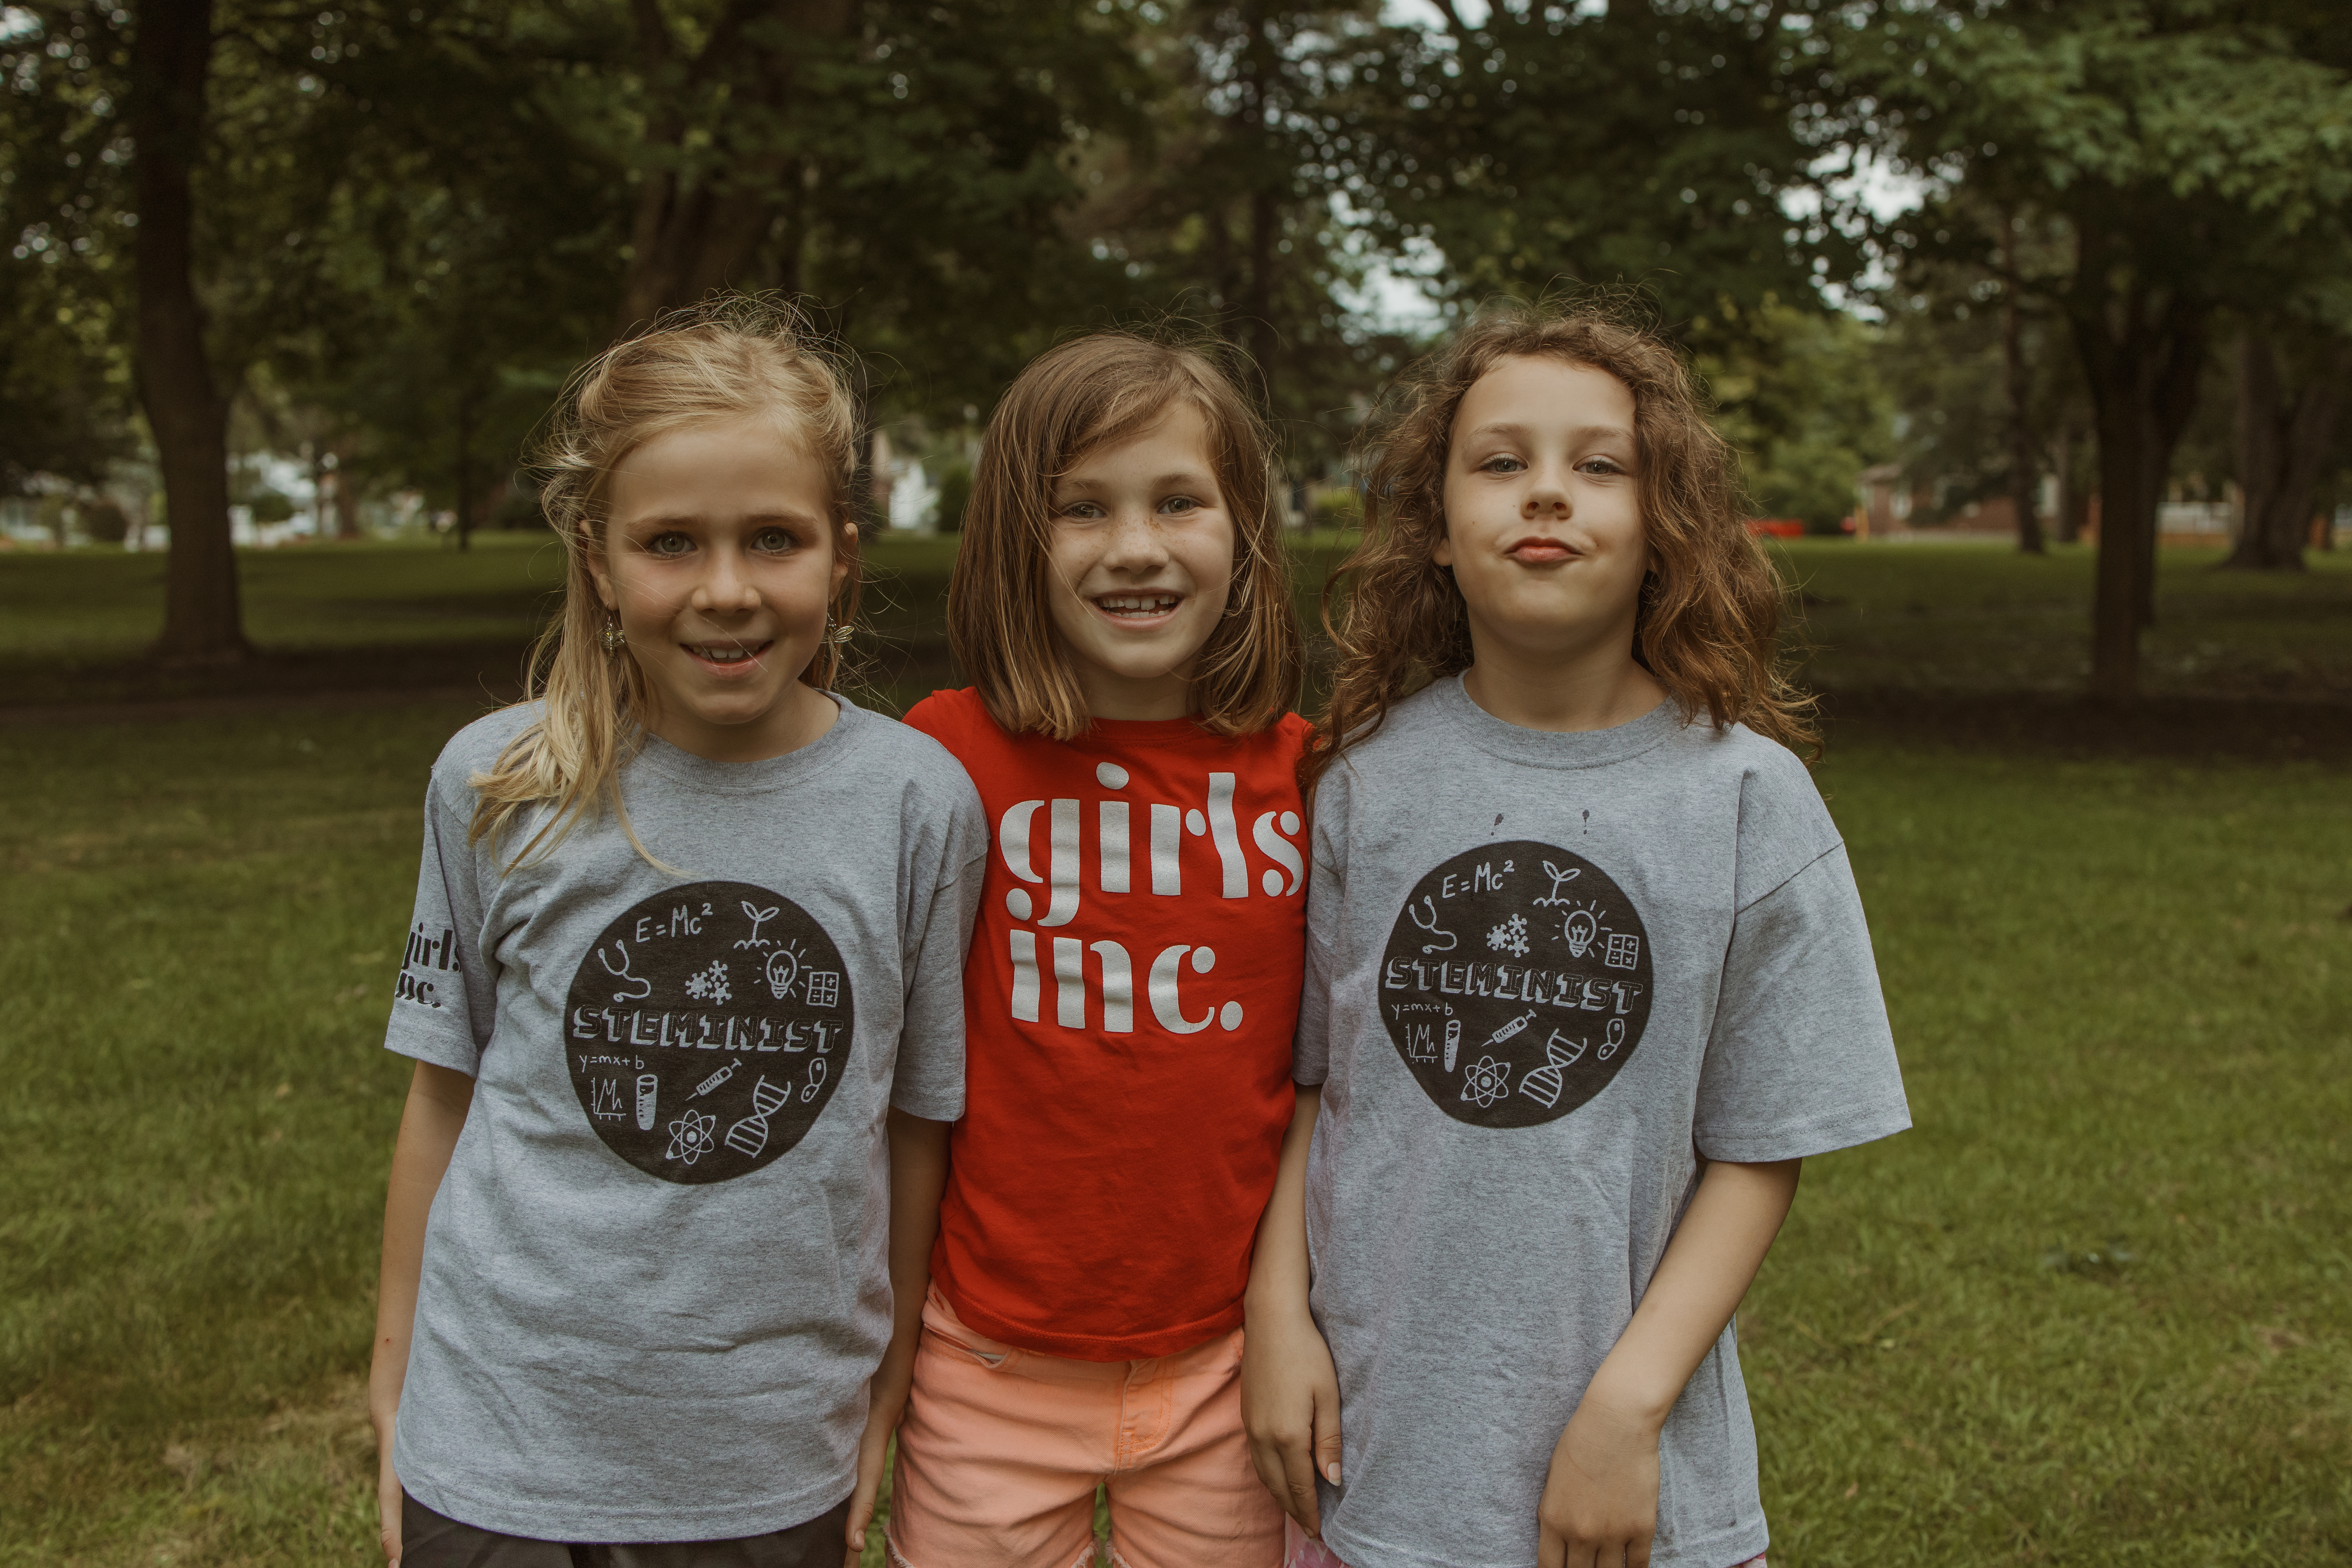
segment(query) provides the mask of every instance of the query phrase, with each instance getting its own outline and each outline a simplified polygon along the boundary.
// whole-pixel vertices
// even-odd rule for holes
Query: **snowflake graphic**
[[[690,1165],[715,1144],[716,1116],[698,1112],[689,1109],[667,1126],[672,1139],[665,1154],[666,1159],[681,1160]]]
[[[1476,1102],[1481,1109],[1489,1107],[1507,1093],[1510,1066],[1507,1062],[1499,1063],[1490,1057],[1485,1057],[1466,1070],[1461,1099]]]
[[[1513,914],[1507,921],[1490,929],[1486,937],[1491,950],[1508,952],[1515,956],[1524,956],[1530,951],[1527,938],[1528,923],[1524,916]]]
[[[731,998],[731,988],[729,982],[727,966],[722,962],[713,961],[707,969],[688,978],[685,988],[690,999],[714,1005],[725,1005]]]

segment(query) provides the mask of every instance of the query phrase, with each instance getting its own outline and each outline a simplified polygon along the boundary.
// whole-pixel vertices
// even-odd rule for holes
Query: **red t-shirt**
[[[955,1128],[931,1275],[965,1324],[1012,1345],[1075,1359],[1113,1361],[1171,1354],[1239,1326],[1252,1250],[1294,1104],[1290,1056],[1302,977],[1307,839],[1295,772],[1309,727],[1294,714],[1249,738],[1222,739],[1189,721],[1097,722],[1071,742],[1003,732],[970,689],[933,694],[906,716],[961,760],[979,790],[993,836],[979,921],[966,969],[967,1113]]]

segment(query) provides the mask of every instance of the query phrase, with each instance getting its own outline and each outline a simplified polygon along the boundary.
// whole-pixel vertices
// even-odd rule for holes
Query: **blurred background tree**
[[[2318,0],[2018,0],[1829,5],[1826,0],[1612,0],[1608,4],[1229,0],[375,0],[295,14],[241,0],[152,0],[135,10],[38,0],[0,15],[0,484],[93,490],[143,453],[161,479],[173,584],[161,652],[200,660],[241,653],[226,473],[241,442],[307,468],[320,532],[355,532],[363,500],[400,495],[456,530],[531,522],[528,441],[571,367],[618,333],[720,288],[790,294],[858,354],[871,418],[929,452],[944,525],[959,511],[969,439],[1018,365],[1072,329],[1173,319],[1235,344],[1283,435],[1293,501],[1347,476],[1346,446],[1384,379],[1458,314],[1494,295],[1596,294],[1651,318],[1691,353],[1743,458],[1756,510],[1836,532],[1866,503],[1860,475],[1889,475],[1917,524],[2006,505],[2029,552],[2099,515],[2098,689],[2128,695],[2151,598],[2157,509],[2184,468],[2244,497],[2231,565],[2293,570],[2345,471],[2342,384],[2352,363],[2347,43]]]

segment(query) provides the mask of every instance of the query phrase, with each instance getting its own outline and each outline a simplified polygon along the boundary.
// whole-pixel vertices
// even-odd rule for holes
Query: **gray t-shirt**
[[[885,1106],[946,1121],[963,1110],[961,973],[989,841],[975,790],[945,749],[911,729],[845,703],[836,724],[808,747],[756,763],[714,763],[651,739],[620,775],[630,824],[675,876],[646,863],[609,809],[537,864],[506,869],[540,819],[491,844],[467,845],[472,773],[487,768],[537,710],[514,707],[474,723],[450,742],[432,773],[417,901],[387,1036],[390,1049],[475,1076],[473,1104],[431,1211],[394,1461],[406,1489],[428,1508],[483,1529],[547,1540],[634,1542],[709,1540],[772,1532],[823,1513],[851,1491],[868,1384],[890,1334]]]
[[[1862,910],[1839,837],[1801,762],[1748,730],[1683,724],[1670,704],[1610,731],[1560,734],[1522,729],[1486,714],[1449,679],[1396,706],[1383,728],[1325,775],[1316,799],[1307,980],[1294,1075],[1325,1089],[1307,1177],[1313,1310],[1340,1376],[1344,1487],[1321,1489],[1327,1541],[1354,1568],[1525,1568],[1537,1561],[1538,1503],[1555,1444],[1597,1368],[1625,1330],[1707,1160],[1759,1163],[1812,1155],[1890,1134],[1910,1124]],[[1753,1430],[1729,1328],[1673,1408],[1662,1436],[1658,1568],[1727,1568],[1766,1549]]]

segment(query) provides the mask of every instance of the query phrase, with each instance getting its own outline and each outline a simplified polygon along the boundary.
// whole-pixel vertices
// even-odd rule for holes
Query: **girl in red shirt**
[[[1308,729],[1294,713],[1302,651],[1271,510],[1265,430],[1230,380],[1201,353],[1112,331],[1066,342],[1029,365],[993,412],[980,458],[948,611],[954,651],[974,686],[929,697],[906,717],[959,757],[977,784],[995,837],[967,974],[968,1113],[954,1128],[911,1397],[899,1434],[889,1543],[904,1568],[1059,1568],[1093,1560],[1093,1498],[1107,1486],[1114,1560],[1134,1568],[1270,1568],[1281,1560],[1281,1513],[1253,1473],[1239,1411],[1240,1326],[1254,1242],[1295,1106],[1289,1066],[1302,969],[1305,820],[1295,773]]]

